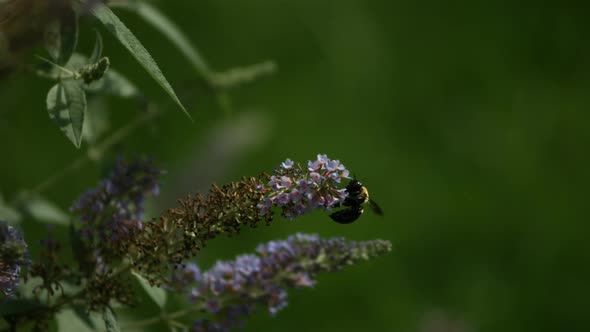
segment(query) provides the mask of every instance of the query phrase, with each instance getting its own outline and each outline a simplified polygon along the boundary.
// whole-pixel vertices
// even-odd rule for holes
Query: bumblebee
[[[338,223],[345,224],[352,223],[360,217],[364,210],[363,206],[366,202],[374,212],[379,215],[383,215],[382,209],[374,201],[369,199],[369,195],[368,191],[361,182],[355,179],[352,179],[345,189],[348,195],[342,204],[342,206],[348,207],[330,214],[331,219]]]

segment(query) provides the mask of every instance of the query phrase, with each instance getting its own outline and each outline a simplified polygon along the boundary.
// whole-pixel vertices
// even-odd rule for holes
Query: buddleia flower
[[[346,196],[346,191],[338,187],[343,178],[349,178],[349,171],[337,160],[333,160],[324,154],[318,154],[316,160],[308,162],[305,168],[289,159],[285,160],[273,173],[266,185],[258,188],[265,196],[264,201],[256,205],[262,215],[270,214],[271,208],[277,206],[281,208],[283,216],[289,219],[293,219],[316,208],[326,210],[330,210],[342,203]]]
[[[86,261],[94,262],[100,259],[103,266],[108,266],[113,257],[129,262],[134,270],[146,277],[152,284],[159,285],[164,281],[169,271],[195,255],[212,239],[220,235],[234,236],[244,227],[254,227],[273,223],[275,210],[280,209],[283,217],[291,219],[314,210],[329,210],[343,202],[347,195],[341,181],[349,176],[348,170],[337,160],[333,160],[320,153],[315,160],[307,162],[307,168],[287,158],[271,175],[264,173],[258,176],[244,177],[238,181],[231,182],[221,186],[213,185],[207,194],[190,195],[179,200],[179,205],[164,212],[157,218],[147,221],[142,219],[144,197],[158,193],[158,176],[162,173],[148,161],[120,162],[110,178],[101,182],[99,186],[83,195],[71,208],[78,214],[82,223],[80,235],[89,247],[86,251]],[[90,265],[92,271],[97,270]]]
[[[187,259],[195,255],[205,246],[208,241],[222,234],[231,236],[237,234],[245,226],[256,227],[262,224],[269,224],[274,221],[274,210],[280,207],[282,216],[291,220],[303,214],[316,210],[329,210],[339,205],[347,196],[346,189],[340,188],[342,179],[348,178],[350,172],[337,160],[333,160],[320,153],[315,161],[308,161],[306,168],[288,158],[270,175],[264,173],[256,177],[244,177],[239,181],[231,182],[221,186],[213,185],[207,194],[198,194],[179,200],[180,205],[165,212],[158,218],[145,224],[145,229],[134,239],[132,260],[135,269],[139,271],[153,283],[160,284],[162,280],[162,272],[178,265]]]
[[[16,289],[18,288],[21,269],[29,264],[29,257],[27,245],[21,233],[16,229],[4,221],[0,221],[0,299],[9,298],[13,297]]]
[[[110,176],[99,183],[97,187],[89,190],[73,203],[71,211],[78,215],[82,224],[80,231],[81,238],[92,247],[98,248],[101,255],[107,255],[111,252],[122,253],[127,252],[129,239],[141,232],[143,228],[143,217],[145,199],[149,196],[156,196],[159,192],[159,178],[164,172],[156,167],[149,159],[139,159],[130,161],[120,158]]]
[[[323,239],[316,235],[297,234],[285,240],[269,242],[258,247],[255,254],[242,255],[231,261],[218,261],[211,269],[199,274],[193,263],[185,269],[178,269],[170,280],[173,284],[177,284],[176,280],[182,279],[187,295],[192,303],[206,313],[206,317],[200,318],[193,323],[191,331],[229,331],[242,325],[245,318],[252,313],[257,305],[263,307],[273,316],[287,306],[288,300],[287,290],[293,288],[314,287],[315,277],[322,272],[338,271],[344,267],[377,256],[383,255],[391,250],[391,242],[379,240],[363,242],[346,241],[342,238]],[[185,279],[190,275],[192,280]]]

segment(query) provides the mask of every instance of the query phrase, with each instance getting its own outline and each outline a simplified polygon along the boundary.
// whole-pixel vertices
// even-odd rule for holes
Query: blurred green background
[[[243,232],[239,237],[214,240],[196,260],[203,266],[254,249],[257,243],[304,231],[359,240],[382,238],[394,242],[393,253],[335,274],[321,276],[314,290],[290,291],[290,305],[273,319],[260,310],[246,325],[245,331],[587,331],[590,288],[590,238],[588,230],[590,83],[590,21],[582,8],[561,2],[550,4],[497,1],[340,1],[203,0],[197,1],[162,1],[156,4],[188,34],[214,69],[221,70],[272,60],[279,66],[276,74],[231,91],[232,113],[224,113],[185,60],[162,35],[129,12],[116,11],[155,58],[196,121],[190,124],[120,45],[104,29],[105,51],[115,68],[127,76],[167,112],[111,149],[105,160],[119,154],[151,156],[169,170],[160,197],[151,201],[151,214],[171,206],[180,195],[206,189],[211,182],[222,183],[273,169],[287,157],[302,163],[322,152],[342,161],[367,187],[386,214],[381,218],[367,211],[357,223],[341,226],[319,212],[292,222],[282,220],[273,226]],[[45,94],[52,83],[21,72],[0,81],[0,144],[3,154],[0,166],[0,190],[9,201],[22,189],[30,189],[87,152],[87,144],[77,151],[49,119],[45,107]],[[104,175],[108,161],[85,165],[42,193],[65,210],[74,198]],[[132,120],[139,112],[135,103],[113,98],[107,100],[112,132]],[[79,50],[90,52],[94,38],[91,21],[85,21]],[[30,241],[43,237],[43,225],[26,219],[22,224]]]

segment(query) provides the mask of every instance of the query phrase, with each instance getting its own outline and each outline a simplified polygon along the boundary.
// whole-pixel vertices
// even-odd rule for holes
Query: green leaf
[[[75,331],[81,331],[86,330],[95,331],[95,324],[91,317],[89,313],[83,305],[77,304],[71,304],[72,310],[71,312],[67,312],[70,310],[65,310],[60,313],[60,315],[63,314],[65,319],[64,323],[68,325],[70,330]],[[72,327],[71,324],[73,322],[77,322],[76,326]]]
[[[79,149],[81,144],[84,118],[84,114],[86,109],[86,98],[85,93],[79,82],[72,80],[64,80],[53,86],[49,91],[47,97],[47,108],[51,119],[55,121],[60,128],[75,146]]]
[[[87,85],[82,86],[88,91],[94,93],[100,93],[125,98],[130,98],[139,97],[141,94],[137,87],[123,75],[111,68],[105,74],[102,78]]]
[[[166,301],[166,292],[163,288],[151,286],[147,280],[142,276],[135,272],[131,272],[136,278],[141,286],[150,297],[156,305],[157,304],[161,309],[165,305]]]
[[[90,144],[94,144],[99,141],[102,136],[107,132],[110,126],[109,118],[109,114],[107,110],[107,105],[104,98],[101,96],[96,96],[89,99],[85,116],[83,131],[83,135],[84,141]]]
[[[90,63],[94,63],[98,62],[102,55],[103,49],[103,42],[102,37],[99,31],[95,29],[96,35],[96,39],[94,47],[91,56],[89,60]]]
[[[72,308],[62,308],[57,314],[55,318],[58,326],[58,331],[63,332],[83,332],[96,331],[99,320],[96,314],[88,312],[84,305],[71,303],[68,305]]]
[[[102,78],[89,84],[83,84],[82,88],[91,93],[98,93],[110,95],[123,98],[133,98],[141,96],[141,93],[137,87],[123,75],[114,69],[109,67],[109,69]],[[83,55],[75,52],[68,63],[66,64],[66,68],[75,71],[86,66],[90,63],[88,58]]]
[[[14,225],[15,224],[19,224],[22,219],[22,217],[18,210],[13,207],[6,202],[4,200],[1,194],[0,195],[0,220],[6,221],[10,224]]]
[[[56,205],[48,200],[38,197],[25,201],[23,207],[26,213],[36,220],[46,223],[68,225],[69,223],[69,215],[67,214]]]
[[[86,244],[81,240],[79,232],[75,228],[73,223],[71,223],[69,231],[70,239],[70,245],[72,252],[74,258],[78,264],[82,272],[88,272],[95,268],[92,263],[87,259],[89,255],[90,251]]]
[[[70,59],[65,66],[68,70],[69,69],[73,71],[76,71],[84,67],[89,63],[88,59],[85,55],[78,53],[74,53]]]
[[[105,306],[103,309],[103,319],[105,323],[105,327],[107,332],[120,332],[120,328],[115,314],[113,310],[110,306]]]
[[[132,1],[122,8],[127,8],[137,13],[139,16],[158,30],[174,44],[177,48],[190,62],[198,73],[208,80],[212,74],[212,71],[198,50],[193,45],[183,32],[178,28],[176,24],[155,7],[148,3],[137,1]]]
[[[36,310],[42,309],[46,307],[45,305],[35,300],[31,299],[0,299],[0,312],[2,316],[11,315],[17,315],[22,314]]]
[[[152,77],[168,94],[188,117],[193,120],[180,101],[170,84],[164,76],[154,60],[140,42],[124,24],[106,5],[99,3],[92,10],[94,15],[121,43]]]
[[[57,64],[62,65],[67,62],[75,50],[78,38],[78,19],[74,10],[70,7],[65,6],[61,13],[60,17],[49,24],[46,29],[44,37],[45,41],[45,46],[50,56]]]

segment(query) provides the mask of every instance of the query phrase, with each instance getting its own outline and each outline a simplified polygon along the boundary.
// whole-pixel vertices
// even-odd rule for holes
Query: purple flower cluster
[[[323,271],[336,271],[343,267],[390,251],[392,245],[387,241],[377,240],[359,243],[338,238],[330,239],[322,239],[316,235],[297,234],[283,241],[274,241],[261,245],[257,249],[257,255],[242,255],[231,261],[219,261],[209,270],[201,274],[193,265],[186,266],[191,272],[187,273],[183,270],[178,270],[172,280],[183,280],[182,285],[188,290],[186,286],[194,283],[195,287],[189,290],[189,299],[212,317],[198,320],[192,325],[192,331],[227,331],[242,324],[241,318],[250,314],[257,304],[264,306],[272,316],[287,306],[287,288],[312,287],[315,283],[313,278]],[[185,278],[188,274],[194,279],[190,280]]]
[[[346,197],[346,190],[337,188],[342,178],[349,178],[349,171],[337,160],[331,160],[326,155],[318,154],[316,160],[308,162],[305,169],[300,165],[288,159],[281,164],[270,177],[267,185],[257,188],[265,193],[265,199],[257,205],[261,215],[270,214],[273,207],[278,206],[282,207],[282,215],[289,219],[293,219],[316,208],[328,210],[340,204]]]
[[[181,268],[176,270],[175,271],[170,279],[168,284],[166,285],[168,289],[179,291],[186,289],[190,285],[196,282],[201,282],[201,272],[199,268],[196,264],[192,263],[188,263]]]
[[[27,266],[29,263],[29,256],[27,246],[21,233],[17,230],[5,222],[0,221],[0,299],[14,297],[14,292],[18,287],[20,270],[22,266]]]
[[[110,177],[100,182],[97,188],[89,190],[78,199],[71,207],[72,212],[79,214],[81,220],[84,224],[80,232],[83,239],[91,243],[102,246],[115,245],[132,237],[144,228],[142,221],[144,209],[144,203],[147,196],[159,194],[159,177],[164,172],[154,166],[150,160],[140,159],[129,162],[123,159],[119,159]]]

